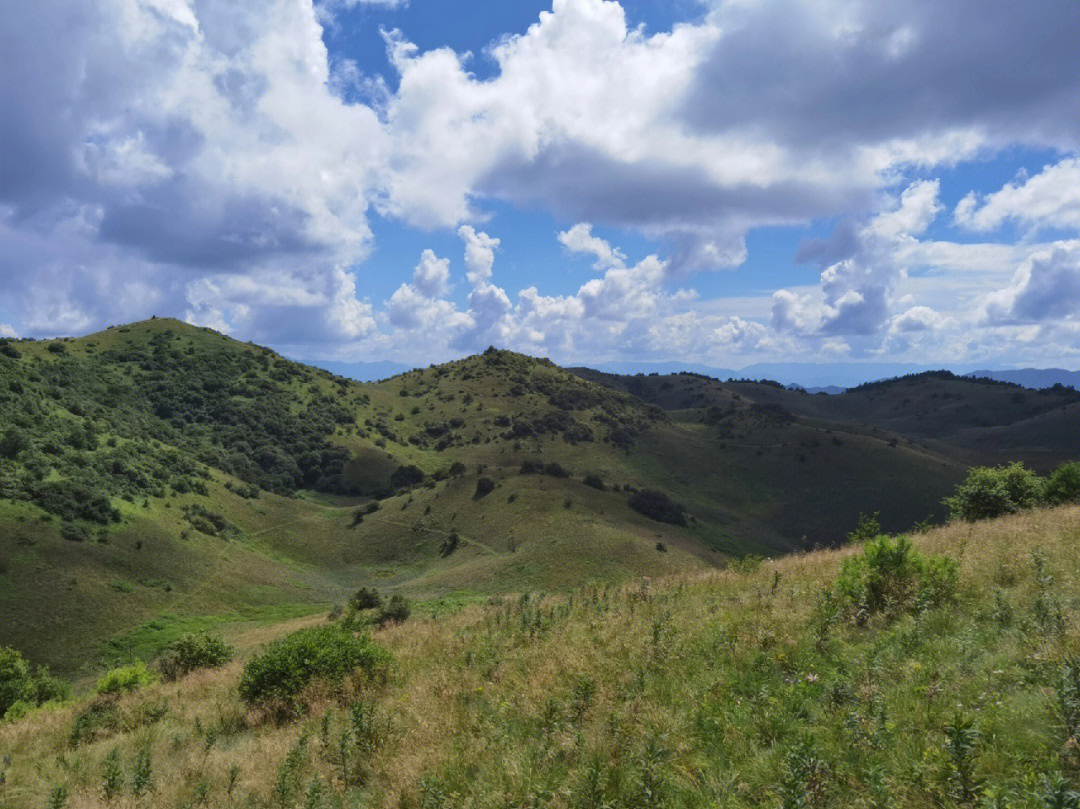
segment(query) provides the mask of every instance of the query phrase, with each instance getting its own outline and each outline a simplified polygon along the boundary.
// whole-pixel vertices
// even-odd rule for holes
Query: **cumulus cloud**
[[[909,277],[908,268],[927,265],[967,274],[963,294],[974,297],[980,265],[1000,289],[983,309],[996,321],[1068,320],[1046,288],[1071,301],[1069,259],[1031,259],[1006,289],[1017,246],[952,244],[921,239],[940,207],[936,182],[917,182],[892,201],[907,169],[945,166],[1013,144],[1051,148],[1068,155],[1036,176],[960,202],[954,222],[981,233],[1011,221],[1033,227],[1078,228],[1080,120],[1080,5],[1035,0],[1019,16],[1007,2],[769,0],[713,3],[696,19],[654,34],[629,24],[623,6],[611,0],[555,0],[526,31],[510,32],[487,49],[494,73],[482,80],[469,71],[469,56],[443,47],[422,52],[402,30],[384,34],[397,89],[324,45],[323,28],[343,8],[403,6],[398,0],[98,0],[94,4],[43,0],[10,7],[0,18],[7,81],[0,85],[0,310],[20,334],[77,331],[155,313],[177,314],[268,343],[386,346],[410,329],[435,329],[449,350],[470,350],[490,341],[551,350],[593,343],[597,352],[754,351],[848,345],[881,333],[916,335],[948,327],[925,298],[901,304],[897,288],[931,282]],[[746,313],[718,313],[678,287],[699,271],[737,267],[747,259],[746,234],[762,226],[804,224],[826,217],[843,222],[830,239],[805,245],[799,257],[822,267],[817,289],[781,289],[771,298],[772,331]],[[545,295],[541,280],[512,296],[493,278],[498,240],[478,229],[496,200],[543,211],[573,226],[557,235],[566,250],[591,257],[598,274],[570,295]],[[450,263],[430,253],[378,312],[362,295],[373,236],[368,220],[373,211],[412,226],[457,231],[465,247],[464,299],[450,300]],[[628,229],[657,242],[657,255],[633,262],[592,229]]]
[[[810,244],[802,255],[817,258],[821,263],[830,262],[821,273],[820,295],[797,295],[787,290],[778,290],[773,297],[773,325],[777,330],[806,334],[872,335],[880,331],[890,318],[890,297],[897,281],[904,272],[903,255],[927,228],[942,208],[938,201],[939,183],[935,181],[917,181],[906,188],[894,207],[877,214],[861,227],[846,226],[839,229],[833,240]]]
[[[592,224],[582,222],[576,224],[568,230],[558,233],[558,241],[572,253],[585,253],[594,255],[596,260],[594,267],[599,270],[612,267],[624,265],[626,257],[621,251],[612,248],[608,242],[592,234]]]
[[[1006,185],[998,191],[982,197],[972,191],[958,203],[954,213],[955,222],[968,229],[983,232],[992,230],[1009,221],[1034,227],[1080,228],[1080,159],[1072,157],[1046,167],[1037,175]]]
[[[1045,321],[1080,320],[1080,240],[1057,242],[1047,249],[1037,251],[1018,269],[1011,285],[989,295],[985,304],[986,319],[992,323],[1041,323]]]
[[[938,329],[950,322],[950,318],[926,306],[914,306],[893,318],[891,325],[892,330],[898,332],[917,332]]]

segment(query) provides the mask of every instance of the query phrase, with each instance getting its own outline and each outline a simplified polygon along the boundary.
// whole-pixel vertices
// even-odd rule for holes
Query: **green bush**
[[[583,481],[584,484],[593,488],[603,491],[606,489],[605,485],[600,475],[595,473],[589,473],[584,476]]]
[[[14,704],[21,699],[26,682],[30,675],[30,668],[28,663],[18,651],[9,647],[0,647],[0,717]]]
[[[1044,482],[1038,475],[1024,467],[1021,462],[996,467],[978,467],[971,469],[966,480],[957,487],[956,494],[942,501],[950,510],[950,518],[974,521],[1015,513],[1038,505],[1043,501]]]
[[[408,600],[400,594],[394,594],[386,606],[381,609],[377,618],[377,622],[380,626],[389,623],[396,623],[405,622],[411,613],[411,609]]]
[[[299,630],[269,644],[262,653],[248,661],[243,670],[238,686],[240,696],[248,705],[281,703],[290,704],[312,681],[324,681],[334,684],[341,684],[347,675],[357,671],[372,673],[384,667],[389,661],[388,653],[365,636],[357,636],[334,625]]]
[[[182,636],[167,648],[158,662],[158,668],[165,679],[171,681],[179,678],[196,669],[220,667],[231,660],[235,654],[235,649],[218,636],[210,633],[190,633]]]
[[[45,667],[40,667],[34,672],[18,650],[8,647],[0,647],[0,718],[9,720],[24,715],[29,709],[51,701],[65,699],[70,696],[70,688],[67,683],[51,675]]]
[[[1056,505],[1071,503],[1080,503],[1080,462],[1072,462],[1060,465],[1050,475],[1046,482],[1044,495],[1047,502]]]
[[[382,598],[376,589],[372,588],[362,587],[356,593],[351,600],[352,605],[356,610],[372,609],[379,608],[382,604]]]
[[[480,477],[477,481],[476,490],[474,494],[474,499],[479,499],[485,496],[495,489],[495,481],[488,477]]]
[[[98,694],[112,694],[135,691],[154,683],[158,679],[142,660],[132,664],[112,669],[99,679],[96,688]]]
[[[836,586],[837,593],[850,608],[861,611],[868,615],[887,609],[898,611],[921,605],[937,606],[954,599],[959,575],[958,561],[949,556],[926,556],[915,549],[908,537],[900,536],[894,540],[887,536],[880,536],[865,545],[863,554],[845,559]]]
[[[678,525],[685,526],[686,522],[685,510],[683,506],[674,501],[664,493],[656,490],[642,490],[632,495],[629,502],[631,508],[649,518],[661,522]]]

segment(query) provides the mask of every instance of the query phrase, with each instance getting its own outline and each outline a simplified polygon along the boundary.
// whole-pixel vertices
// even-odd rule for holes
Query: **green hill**
[[[879,512],[885,530],[902,531],[919,519],[944,517],[941,503],[973,460],[942,439],[924,437],[935,411],[880,425],[847,410],[816,412],[837,397],[810,396],[763,385],[722,384],[694,376],[585,379],[543,360],[497,350],[373,383],[359,384],[176,320],[155,319],[70,340],[0,340],[0,603],[5,615],[0,640],[64,672],[87,674],[128,653],[149,656],[186,629],[224,625],[242,628],[325,610],[365,584],[423,599],[481,599],[492,593],[561,589],[714,567],[751,554],[768,556],[838,543],[863,512]],[[996,422],[955,427],[993,431],[1002,455],[1054,431],[1061,393],[1035,394],[1019,420],[1011,387],[966,383],[974,389],[1005,393],[1012,409],[988,411]],[[919,401],[941,401],[936,386]],[[953,384],[931,377],[913,386]]]
[[[908,438],[938,453],[965,464],[994,464],[1020,460],[1043,472],[1080,455],[1080,433],[1071,428],[1080,407],[1080,392],[1062,386],[1033,390],[1006,382],[955,375],[946,371],[927,372],[862,385],[837,394],[813,394],[765,381],[722,381],[695,374],[617,376],[584,369],[574,369],[580,376],[613,389],[629,392],[672,413],[675,418],[693,419],[710,408],[731,408],[733,401],[783,410],[808,424],[827,424],[843,430]]]
[[[306,641],[347,649],[363,643],[341,629],[288,636],[288,646],[265,646],[292,631],[324,625],[326,618],[306,618],[234,634],[240,655],[233,662],[123,694],[86,695],[0,726],[0,802],[10,807],[185,806],[445,808],[467,806],[634,807],[1075,807],[1080,786],[1080,621],[1076,539],[1080,534],[1080,509],[1071,506],[978,523],[958,523],[914,537],[913,546],[890,540],[612,586],[595,584],[554,596],[522,593],[374,629],[366,653],[369,672],[309,686],[285,713],[251,695],[254,672],[285,664],[284,651]]]

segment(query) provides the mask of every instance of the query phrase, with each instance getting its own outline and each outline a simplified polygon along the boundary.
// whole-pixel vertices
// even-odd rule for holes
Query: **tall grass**
[[[70,731],[87,704],[35,713],[0,730],[0,756],[10,756],[0,806],[40,807],[63,789],[66,806],[437,807],[1075,807],[1080,780],[1080,627],[1075,609],[1080,602],[1080,508],[1067,507],[933,530],[912,540],[922,554],[954,557],[959,567],[956,600],[912,599],[910,608],[851,615],[834,589],[845,558],[862,554],[862,547],[802,555],[731,570],[692,574],[616,588],[595,584],[562,596],[523,594],[375,630],[373,638],[394,656],[389,676],[343,698],[312,686],[301,718],[278,725],[247,711],[236,692],[243,659],[115,699],[113,723],[72,748]],[[102,774],[120,764],[123,783],[108,800]]]

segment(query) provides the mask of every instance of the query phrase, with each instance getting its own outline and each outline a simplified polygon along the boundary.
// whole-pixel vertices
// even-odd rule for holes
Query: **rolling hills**
[[[1004,456],[1038,460],[1080,455],[1058,432],[1077,404],[1058,389],[1045,394],[932,375],[833,396],[814,396],[760,383],[723,383],[690,375],[628,377],[568,372],[545,360],[497,350],[373,383],[358,383],[288,360],[267,349],[173,320],[153,319],[74,339],[0,341],[0,605],[5,615],[0,640],[68,674],[89,675],[104,661],[150,655],[184,631],[217,626],[235,632],[324,610],[364,584],[444,603],[526,590],[563,590],[587,583],[704,570],[750,554],[771,556],[838,542],[862,512],[878,512],[890,532],[943,513],[940,501],[963,475],[965,465]]]

